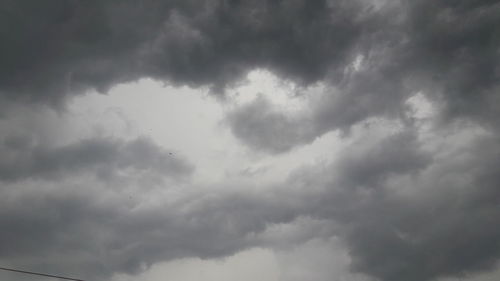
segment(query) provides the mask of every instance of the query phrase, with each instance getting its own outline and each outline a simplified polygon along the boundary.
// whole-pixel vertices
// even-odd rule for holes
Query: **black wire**
[[[50,277],[61,279],[77,281],[83,281],[85,280],[60,276],[47,274],[33,272],[21,270],[8,268],[2,267],[0,267],[0,270],[10,271],[12,272],[23,273],[28,274],[41,276]]]

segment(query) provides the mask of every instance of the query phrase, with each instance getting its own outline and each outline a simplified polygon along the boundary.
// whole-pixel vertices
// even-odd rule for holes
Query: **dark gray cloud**
[[[255,150],[261,150],[273,153],[280,153],[288,151],[299,143],[310,142],[315,137],[316,133],[310,122],[303,120],[308,117],[290,116],[280,112],[264,98],[260,97],[249,104],[245,105],[230,113],[227,117],[228,123],[234,135]]]
[[[472,178],[470,182],[458,183],[458,186],[439,186],[439,178],[434,179],[432,188],[444,189],[434,193],[430,191],[436,198],[425,201],[416,200],[416,202],[386,198],[372,202],[363,210],[357,210],[364,215],[350,227],[347,236],[347,241],[353,257],[353,268],[385,280],[430,280],[438,276],[462,276],[478,271],[494,268],[498,260],[499,251],[498,240],[500,230],[493,221],[499,218],[500,212],[497,201],[498,195],[492,189],[497,179],[491,178],[490,159],[483,159],[478,173],[470,172],[466,175]],[[435,175],[441,177],[446,175]]]
[[[1,54],[3,63],[0,72],[1,93],[11,99],[59,103],[63,96],[93,88],[103,92],[114,83],[137,77],[136,61],[133,55],[140,46],[150,38],[151,34],[156,32],[161,24],[163,15],[167,13],[170,5],[143,0],[144,5],[129,0],[114,6],[110,1],[93,2],[77,1],[55,1],[40,3],[31,3],[27,1],[5,1],[2,10],[2,35],[3,41]]]
[[[360,10],[364,6],[356,1],[231,1],[140,1],[122,1],[118,4],[113,1],[88,2],[84,1],[54,1],[36,4],[24,1],[7,1],[2,9],[2,37],[6,43],[2,47],[1,55],[3,63],[0,72],[0,89],[3,95],[10,98],[57,102],[63,96],[89,89],[104,91],[114,84],[143,77],[152,77],[178,84],[207,85],[220,89],[256,66],[266,67],[283,75],[306,82],[314,81],[323,77],[327,71],[344,62],[350,55],[352,46],[363,29],[359,22],[365,20]]]
[[[383,184],[387,178],[394,174],[416,173],[431,162],[432,157],[420,150],[415,134],[411,132],[403,132],[389,137],[385,139],[379,144],[367,147],[361,145],[354,150],[344,154],[340,158],[335,168],[341,176],[342,181],[340,184],[354,187],[369,188],[376,188],[379,184]]]
[[[322,199],[314,202],[317,208],[311,208],[314,216],[331,219],[337,223],[338,234],[343,237],[352,259],[351,269],[385,280],[430,280],[445,276],[467,276],[475,272],[492,269],[496,266],[500,254],[499,241],[500,228],[493,222],[500,217],[498,201],[498,177],[494,171],[498,161],[499,149],[496,137],[480,137],[467,145],[467,150],[448,148],[446,157],[436,156],[432,158],[422,149],[414,150],[417,146],[406,134],[383,139],[379,144],[371,142],[367,151],[363,146],[361,154],[354,145],[332,169],[339,174],[329,182],[312,182],[329,190],[321,193]],[[392,152],[383,153],[386,148]]]
[[[0,71],[0,93],[10,99],[58,102],[62,96],[90,89],[105,91],[114,84],[143,77],[152,77],[177,84],[208,85],[221,90],[255,67],[265,68],[301,84],[324,80],[344,93],[329,108],[328,112],[349,111],[324,117],[318,133],[351,124],[370,116],[397,112],[401,99],[419,90],[439,100],[445,108],[443,117],[472,116],[486,122],[499,111],[497,97],[499,73],[498,4],[494,1],[464,1],[450,3],[446,1],[396,1],[392,2],[346,1],[206,1],[199,3],[192,1],[121,1],[119,5],[112,1],[91,2],[54,0],[40,4],[23,1],[7,1],[2,9],[2,36],[5,42],[0,53],[3,62]],[[345,71],[358,55],[364,56],[364,69],[354,74]]]
[[[408,3],[409,25],[411,37],[405,48],[409,50],[408,61],[404,62],[413,65],[411,69],[425,80],[425,87],[442,99],[446,107],[444,113],[446,117],[467,116],[473,116],[488,122],[492,122],[490,118],[498,113],[498,80],[500,73],[498,68],[500,39],[498,32],[500,7],[496,1],[461,1],[457,2],[441,1],[423,1],[419,3]]]

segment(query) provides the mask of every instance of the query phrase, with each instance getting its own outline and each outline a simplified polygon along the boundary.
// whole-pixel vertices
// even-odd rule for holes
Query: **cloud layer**
[[[495,269],[500,257],[500,204],[499,199],[500,133],[498,123],[500,115],[500,4],[496,1],[405,1],[325,0],[257,1],[219,0],[195,1],[48,1],[41,3],[30,1],[5,1],[0,19],[0,102],[0,242],[0,262],[41,271],[48,270],[91,279],[108,279],[119,273],[136,274],[157,263],[191,257],[207,259],[224,257],[255,246],[283,252],[313,240],[338,241],[348,257],[349,270],[369,279],[385,281],[428,281],[448,277],[465,277]],[[256,167],[283,166],[286,158],[299,159],[300,167],[287,170],[287,176],[266,182],[257,178],[268,170],[206,183],[196,179],[200,163],[168,149],[169,145],[140,134],[128,138],[93,132],[66,136],[61,124],[38,117],[40,108],[64,118],[74,113],[66,105],[92,91],[104,93],[116,85],[148,77],[177,87],[188,86],[217,97],[222,109],[224,127],[234,138],[241,163],[252,162]],[[289,111],[271,102],[273,93],[267,91],[245,104],[234,103],[230,95],[253,69],[266,69],[281,82],[293,86],[293,95],[303,98],[300,110]],[[336,134],[340,152],[323,151],[329,157],[314,159],[305,153],[328,135]],[[197,114],[195,106],[183,109],[186,116]],[[297,277],[284,274],[290,281]]]

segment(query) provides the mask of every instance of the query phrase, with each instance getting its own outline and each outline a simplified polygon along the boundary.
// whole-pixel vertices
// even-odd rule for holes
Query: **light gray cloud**
[[[187,161],[157,146],[146,138],[125,142],[117,140],[100,138],[83,140],[78,142],[60,147],[47,147],[43,145],[33,145],[29,137],[11,136],[4,139],[3,146],[0,146],[3,157],[0,161],[0,180],[7,181],[23,180],[28,178],[57,179],[61,177],[80,172],[92,172],[104,177],[112,176],[116,171],[130,169],[140,171],[150,171],[174,178],[180,179],[190,174],[194,168]]]

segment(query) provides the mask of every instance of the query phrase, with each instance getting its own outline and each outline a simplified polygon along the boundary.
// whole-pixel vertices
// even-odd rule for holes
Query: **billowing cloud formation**
[[[7,241],[15,240],[17,242],[2,244],[0,259],[20,266],[36,268],[40,271],[67,272],[91,279],[108,277],[114,272],[123,272],[134,273],[155,262],[193,256],[206,258],[223,256],[248,247],[258,245],[249,233],[263,231],[267,221],[287,221],[287,217],[282,213],[278,199],[262,201],[258,198],[235,194],[231,195],[199,194],[193,199],[183,199],[174,203],[146,204],[148,196],[159,198],[163,195],[159,192],[139,190],[135,192],[125,192],[109,190],[107,186],[86,178],[86,183],[64,181],[64,186],[48,187],[39,182],[31,183],[24,182],[22,187],[18,185],[5,185],[15,191],[3,190],[1,220],[5,227],[0,236]]]
[[[498,3],[465,1],[450,3],[443,1],[421,1],[417,3],[401,1],[385,5],[376,15],[391,17],[385,20],[376,17],[375,24],[364,26],[362,35],[356,39],[354,55],[340,67],[344,72],[330,73],[322,82],[324,86],[322,98],[311,103],[309,109],[297,116],[282,113],[278,108],[272,110],[264,101],[257,101],[252,105],[237,110],[230,116],[235,135],[251,146],[260,143],[263,150],[277,153],[286,151],[295,146],[312,142],[315,138],[333,130],[347,130],[353,125],[371,117],[382,117],[401,118],[405,109],[405,101],[415,93],[422,92],[442,108],[441,119],[446,122],[462,118],[471,118],[488,126],[498,127],[495,121],[500,111],[498,96],[500,73],[498,68],[500,39],[498,14],[500,10]],[[268,135],[269,131],[292,136],[278,147],[273,143],[274,136]],[[272,121],[267,123],[263,116],[269,116]],[[242,127],[249,128],[243,132]]]
[[[492,139],[487,138],[473,143],[470,149],[478,154],[467,156],[458,151],[451,150],[444,153],[452,153],[444,158],[436,156],[433,162],[422,153],[406,151],[405,146],[413,146],[402,139],[386,139],[376,151],[383,151],[384,147],[390,147],[396,157],[391,159],[391,153],[377,155],[375,163],[370,160],[372,153],[364,154],[362,158],[355,157],[342,166],[346,169],[336,181],[333,186],[340,186],[344,189],[330,198],[332,206],[327,216],[337,217],[346,224],[344,235],[351,251],[353,269],[367,273],[385,280],[430,280],[439,276],[458,275],[494,266],[499,254],[497,244],[498,228],[489,220],[500,215],[496,198],[498,197],[495,190],[496,180],[492,168],[498,156],[498,147]],[[494,156],[483,154],[476,149],[492,151]],[[457,168],[456,158],[462,158],[463,162]],[[396,155],[403,155],[404,162]],[[367,183],[364,179],[372,179]]]
[[[500,260],[499,156],[500,6],[496,1],[346,1],[342,0],[242,1],[52,1],[5,1],[0,20],[0,36],[5,41],[0,48],[0,96],[7,106],[36,107],[47,104],[64,106],[69,97],[93,90],[102,92],[119,83],[148,77],[177,85],[211,88],[212,93],[223,94],[254,68],[266,69],[305,92],[301,110],[286,112],[263,97],[231,109],[224,118],[234,136],[251,149],[267,153],[269,158],[295,154],[294,148],[312,146],[330,132],[340,130],[339,151],[326,161],[313,161],[297,152],[304,167],[288,171],[289,176],[255,187],[247,180],[257,176],[247,173],[246,178],[206,183],[196,181],[196,159],[186,160],[144,137],[122,139],[99,134],[59,141],[58,125],[40,121],[24,111],[4,111],[0,118],[0,241],[15,241],[0,245],[0,261],[43,271],[66,272],[93,279],[108,278],[117,273],[136,273],[155,263],[187,257],[220,258],[251,247],[286,249],[312,239],[339,239],[348,254],[351,270],[382,281],[427,281],[491,270]],[[260,167],[274,168],[265,159]],[[430,110],[419,115],[426,103]]]
[[[220,87],[237,78],[254,67],[263,66],[288,76],[307,82],[319,79],[331,68],[346,61],[350,55],[352,46],[361,32],[359,22],[365,19],[360,13],[361,3],[347,1],[329,2],[323,1],[203,1],[149,1],[123,1],[117,4],[113,1],[88,2],[80,1],[51,1],[42,4],[14,1],[5,4],[2,36],[5,40],[0,78],[2,94],[12,98],[47,101],[53,101],[68,93],[91,89],[103,91],[116,83],[147,76],[182,84],[207,85]]]

